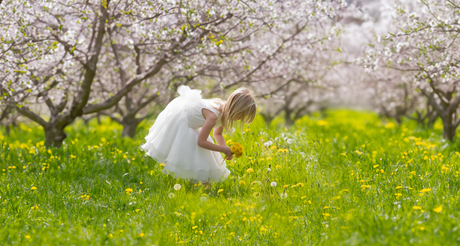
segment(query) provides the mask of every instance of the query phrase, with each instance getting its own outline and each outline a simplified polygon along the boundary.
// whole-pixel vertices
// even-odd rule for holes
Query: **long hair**
[[[241,119],[241,128],[243,131],[245,123],[250,123],[254,120],[256,113],[256,106],[253,94],[252,95],[251,91],[245,88],[239,88],[232,93],[227,100],[223,105],[222,110],[221,121],[223,128],[227,131],[231,128],[233,128],[234,122]]]

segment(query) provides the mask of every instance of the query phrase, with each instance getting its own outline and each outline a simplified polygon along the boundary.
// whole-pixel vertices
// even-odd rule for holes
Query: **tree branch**
[[[134,77],[127,81],[126,85],[112,97],[101,103],[97,104],[87,105],[83,110],[83,114],[88,114],[107,109],[117,104],[126,94],[130,92],[133,87],[141,82],[146,79],[158,73],[161,69],[167,62],[163,57],[159,62],[147,72],[139,75],[134,76]]]
[[[42,118],[40,116],[29,110],[29,108],[25,106],[21,107],[15,106],[15,109],[24,116],[28,118],[42,126],[44,128],[45,128],[50,124],[47,122]]]
[[[108,14],[106,9],[101,4],[100,7],[102,14],[100,18],[99,25],[97,32],[96,40],[93,49],[93,54],[90,59],[88,63],[88,67],[84,76],[84,79],[81,86],[80,85],[81,90],[73,101],[70,113],[71,118],[75,118],[83,114],[83,109],[87,104],[91,90],[91,86],[94,80],[96,73],[97,64],[98,60],[103,44],[103,40],[105,33],[105,25],[108,18]],[[108,6],[110,1],[111,0],[106,0]]]
[[[129,113],[134,115],[136,114],[143,108],[155,100],[159,97],[157,94],[153,94],[142,103],[140,104],[131,112]]]

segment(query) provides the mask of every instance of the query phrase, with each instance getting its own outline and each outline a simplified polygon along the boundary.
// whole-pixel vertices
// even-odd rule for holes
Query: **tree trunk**
[[[98,113],[96,117],[97,119],[97,124],[100,125],[102,124],[101,119],[101,115]]]
[[[260,113],[260,114],[263,118],[265,122],[266,125],[269,126],[270,126],[271,123],[274,118],[273,116],[272,118],[272,116],[268,114]]]
[[[136,130],[141,120],[138,119],[131,115],[127,115],[129,116],[124,117],[122,121],[123,130],[122,131],[122,135],[123,137],[127,137],[134,138],[135,136]]]
[[[292,111],[286,108],[285,111],[285,123],[288,127],[289,126],[293,125],[294,121],[293,123],[292,116]]]
[[[48,147],[61,147],[62,144],[64,140],[67,136],[64,131],[65,126],[63,127],[56,125],[51,125],[45,128],[44,127],[45,137],[45,145]]]
[[[455,121],[452,116],[454,116],[451,114],[447,114],[442,118],[443,124],[443,137],[449,140],[449,141],[453,141],[454,137],[455,137],[457,125],[452,121]]]
[[[435,122],[438,117],[439,116],[435,113],[437,112],[434,112],[433,115],[430,116],[428,120],[427,127],[429,128],[433,128]]]

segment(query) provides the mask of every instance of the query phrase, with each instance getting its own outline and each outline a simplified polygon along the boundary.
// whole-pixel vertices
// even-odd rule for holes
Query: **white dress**
[[[202,114],[202,109],[205,108],[216,114],[218,118],[218,122],[214,128],[220,126],[220,111],[211,106],[215,103],[209,99],[202,99],[201,90],[192,90],[187,86],[179,86],[178,91],[180,96],[171,101],[164,110],[160,113],[145,139],[147,141],[140,147],[150,156],[159,163],[166,163],[162,173],[171,175],[176,178],[184,179],[195,183],[200,182],[219,182],[224,180],[229,176],[230,172],[226,167],[225,161],[221,166],[219,165],[224,161],[220,153],[202,148],[197,145],[198,136],[201,129],[205,122],[205,119]],[[207,141],[215,143],[209,135]]]

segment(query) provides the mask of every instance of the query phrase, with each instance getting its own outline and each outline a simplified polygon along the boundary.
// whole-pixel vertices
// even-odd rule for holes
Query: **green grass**
[[[68,136],[61,149],[45,149],[42,130],[34,125],[22,125],[8,136],[0,135],[0,243],[15,245],[64,245],[167,245],[171,244],[210,245],[310,245],[456,245],[460,244],[459,167],[458,141],[452,144],[443,141],[439,122],[431,129],[420,129],[411,121],[398,126],[391,122],[385,123],[372,113],[336,110],[323,119],[316,116],[302,118],[289,128],[283,128],[281,119],[276,119],[268,128],[259,116],[244,134],[238,132],[225,138],[243,144],[247,156],[228,163],[231,174],[227,180],[213,185],[211,191],[161,174],[162,167],[138,149],[152,122],[141,124],[136,139],[120,138],[121,127],[105,118],[101,126],[92,121],[88,127],[79,122],[66,129]],[[264,147],[264,142],[273,141],[271,148]],[[178,183],[183,187],[177,191],[172,187]],[[294,140],[289,145],[284,137]],[[271,182],[277,182],[277,187],[271,187]]]

